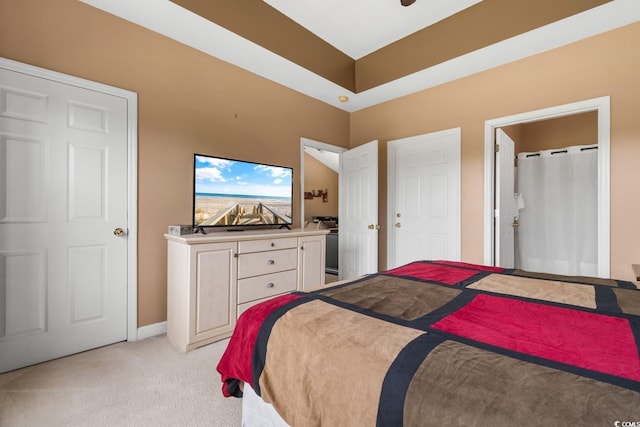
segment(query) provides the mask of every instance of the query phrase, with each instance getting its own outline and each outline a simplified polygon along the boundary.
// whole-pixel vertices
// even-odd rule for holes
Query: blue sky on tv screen
[[[284,198],[290,198],[292,179],[291,169],[212,157],[202,156],[195,156],[195,193],[261,196]]]

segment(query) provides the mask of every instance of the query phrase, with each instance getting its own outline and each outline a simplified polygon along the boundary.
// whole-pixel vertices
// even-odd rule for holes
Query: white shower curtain
[[[597,242],[598,183],[597,145],[590,145],[543,151],[536,153],[518,153],[517,182],[517,192],[521,194],[524,201],[524,208],[519,211],[519,226],[516,231],[516,267],[524,270],[569,275],[597,276],[598,271]]]

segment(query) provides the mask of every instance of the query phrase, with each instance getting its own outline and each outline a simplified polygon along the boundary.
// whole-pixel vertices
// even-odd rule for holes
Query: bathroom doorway
[[[496,134],[500,135],[501,129],[510,129],[513,134],[514,127],[523,124],[529,124],[557,118],[591,113],[596,115],[595,141],[583,141],[589,146],[596,146],[595,160],[597,172],[596,192],[597,204],[594,223],[596,228],[594,241],[589,243],[590,247],[595,249],[595,260],[590,271],[591,275],[602,277],[609,277],[610,262],[609,257],[610,248],[609,243],[609,206],[610,202],[609,189],[609,152],[610,106],[608,97],[599,98],[491,120],[485,123],[485,263],[491,265],[500,265],[510,258],[508,252],[513,252],[515,248],[509,239],[510,226],[514,228],[513,234],[517,235],[517,205],[523,200],[517,200],[512,196],[515,192],[515,185],[503,179],[503,172],[513,167],[503,156],[502,161],[496,151]],[[539,149],[535,152],[527,154],[540,154],[544,149]],[[563,260],[558,259],[555,264],[563,264]],[[516,208],[515,215],[510,214]],[[526,194],[524,204],[526,207]]]

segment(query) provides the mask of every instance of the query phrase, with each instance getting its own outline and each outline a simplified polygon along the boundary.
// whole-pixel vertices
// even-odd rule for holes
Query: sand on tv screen
[[[194,186],[193,225],[198,227],[272,225],[292,225],[292,168],[194,154]]]

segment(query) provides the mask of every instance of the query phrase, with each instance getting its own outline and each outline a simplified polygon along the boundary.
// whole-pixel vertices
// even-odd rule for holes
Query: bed
[[[609,279],[550,275],[449,261],[420,261],[313,292],[282,295],[252,307],[240,317],[227,348],[217,367],[225,396],[242,397],[244,390],[275,410],[284,425],[299,426],[562,425],[640,425],[640,292],[632,282]]]

